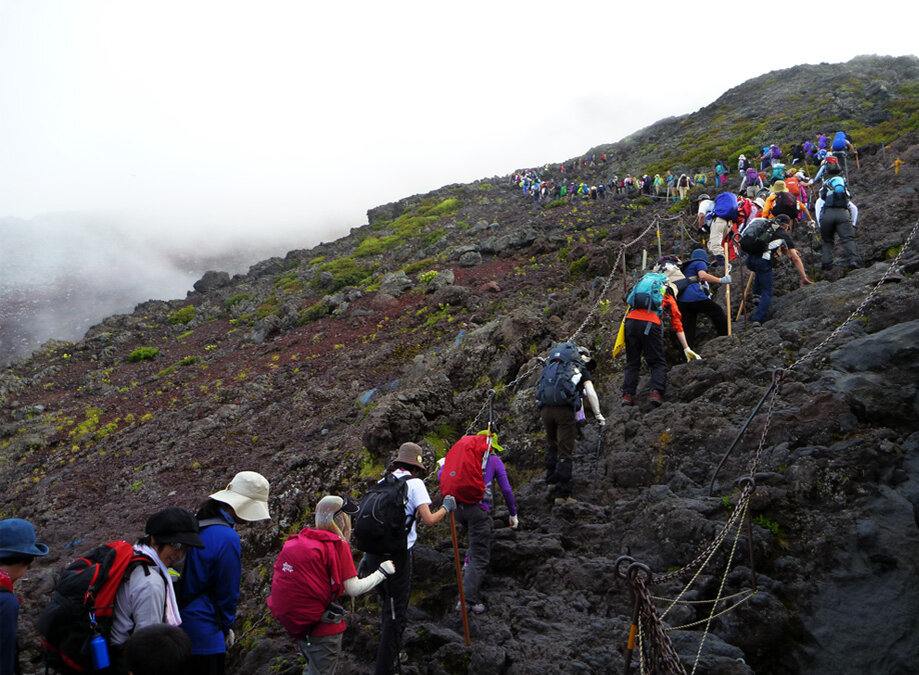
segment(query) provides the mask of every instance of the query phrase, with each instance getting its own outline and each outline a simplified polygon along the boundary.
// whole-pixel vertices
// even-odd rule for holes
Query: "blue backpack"
[[[845,151],[847,147],[846,142],[846,134],[842,131],[838,131],[834,136],[831,148],[832,151]]]
[[[780,180],[784,180],[786,176],[786,168],[784,164],[779,163],[773,165],[771,176],[772,181]]]
[[[570,407],[576,411],[581,408],[581,400],[577,385],[580,379],[580,356],[576,345],[571,342],[564,342],[553,347],[548,356],[547,362],[543,369],[537,388],[536,396],[538,407],[551,406],[557,406]]]
[[[826,181],[822,190],[825,207],[836,208],[848,208],[848,196],[845,179],[841,176],[837,175]]]
[[[736,195],[730,192],[722,192],[716,197],[712,211],[713,217],[721,218],[730,222],[735,220],[738,215],[738,207]]]
[[[645,309],[653,311],[660,315],[662,314],[663,297],[666,286],[667,279],[666,275],[660,273],[648,272],[640,279],[631,290],[626,299],[628,305],[635,309]]]

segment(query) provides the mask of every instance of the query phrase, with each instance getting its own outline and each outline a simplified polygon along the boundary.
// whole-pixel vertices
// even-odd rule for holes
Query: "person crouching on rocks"
[[[622,403],[625,407],[635,405],[635,397],[638,385],[641,360],[643,356],[651,374],[651,390],[649,397],[652,405],[656,407],[663,403],[666,390],[668,368],[664,352],[663,333],[661,318],[664,311],[669,312],[671,325],[688,361],[702,359],[688,345],[683,329],[680,311],[674,298],[677,292],[676,286],[668,282],[666,275],[659,272],[649,272],[642,277],[632,289],[627,298],[630,309],[625,319],[625,341],[626,363],[623,382]]]

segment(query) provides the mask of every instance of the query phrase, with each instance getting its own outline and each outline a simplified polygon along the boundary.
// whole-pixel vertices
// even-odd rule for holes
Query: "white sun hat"
[[[270,518],[268,507],[269,483],[267,479],[259,473],[250,471],[244,471],[236,474],[226,488],[210,495],[211,499],[227,504],[232,507],[235,513],[241,520],[250,521],[256,521]]]

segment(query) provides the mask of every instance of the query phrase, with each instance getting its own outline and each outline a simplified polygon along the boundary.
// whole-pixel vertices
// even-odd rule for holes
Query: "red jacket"
[[[676,302],[669,292],[664,294],[662,306],[664,311],[669,311],[671,327],[676,332],[683,332],[683,327],[681,319],[681,314]],[[631,310],[627,315],[626,319],[634,319],[649,322],[660,325],[661,320],[657,313],[651,310],[638,308]]]

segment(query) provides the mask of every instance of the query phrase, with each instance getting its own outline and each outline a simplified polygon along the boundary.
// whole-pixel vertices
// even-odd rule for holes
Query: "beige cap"
[[[260,473],[249,471],[245,471],[237,473],[225,489],[210,495],[211,499],[225,503],[232,507],[235,513],[241,520],[250,521],[256,521],[270,518],[268,507],[269,483]]]
[[[392,461],[417,467],[424,470],[422,449],[417,443],[407,442],[401,445],[397,455]]]

